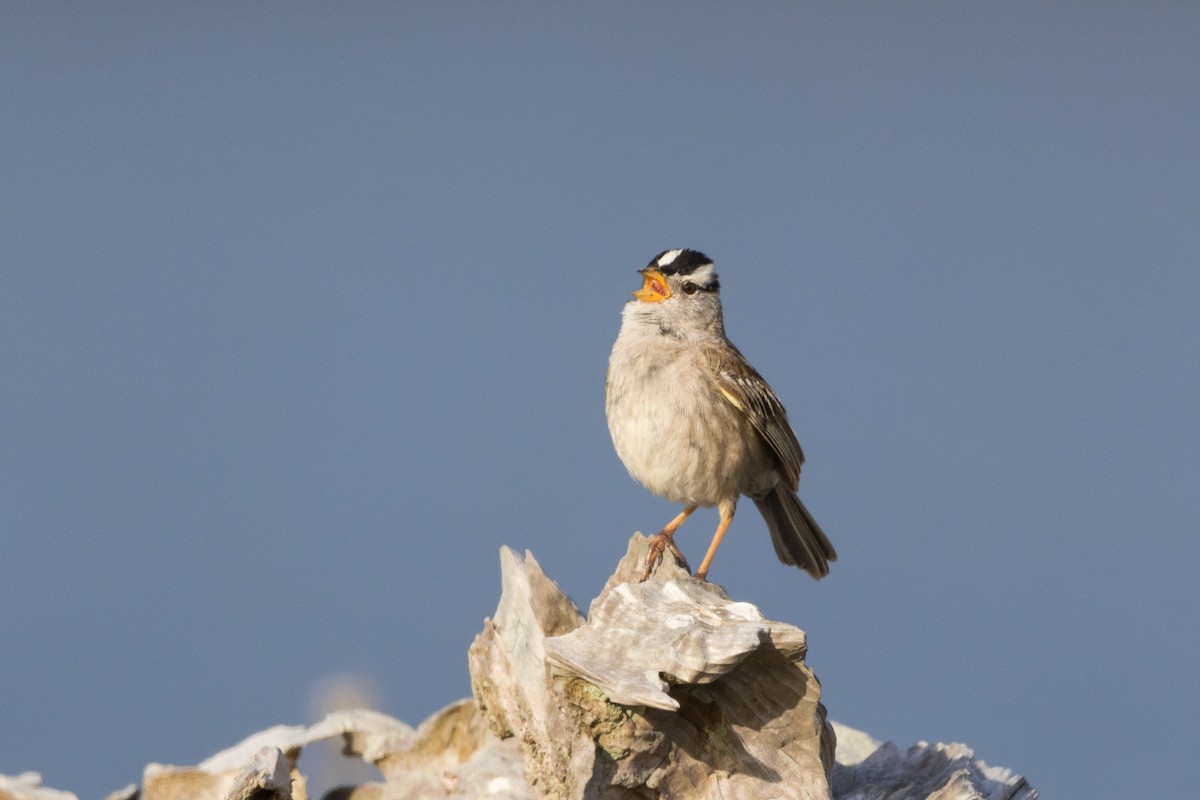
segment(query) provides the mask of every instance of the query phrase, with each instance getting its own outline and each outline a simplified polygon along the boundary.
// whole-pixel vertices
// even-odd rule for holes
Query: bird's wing
[[[784,406],[767,383],[732,344],[724,343],[707,349],[711,372],[715,377],[717,389],[724,399],[744,414],[767,444],[777,460],[786,484],[796,492],[804,457],[802,449],[788,421]]]

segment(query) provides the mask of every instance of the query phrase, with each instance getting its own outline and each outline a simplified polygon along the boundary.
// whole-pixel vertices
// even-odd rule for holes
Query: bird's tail
[[[828,563],[837,559],[836,552],[822,530],[797,495],[780,483],[769,493],[755,502],[769,529],[776,553],[782,563],[799,567],[817,580],[829,574]]]

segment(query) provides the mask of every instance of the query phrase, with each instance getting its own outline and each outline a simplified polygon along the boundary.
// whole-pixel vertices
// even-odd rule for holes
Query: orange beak
[[[652,269],[645,269],[638,272],[644,277],[644,285],[642,289],[632,293],[639,301],[648,303],[661,302],[671,296],[665,277],[659,271]]]

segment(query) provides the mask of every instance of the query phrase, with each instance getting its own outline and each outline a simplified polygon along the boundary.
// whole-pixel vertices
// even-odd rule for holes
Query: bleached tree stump
[[[648,540],[636,534],[615,575],[592,605],[587,621],[528,553],[523,560],[505,547],[501,554],[503,591],[494,619],[488,621],[468,652],[474,693],[491,728],[500,737],[516,736],[521,744],[527,780],[534,795],[557,798],[829,798],[834,745],[832,729],[826,725],[818,681],[805,664],[805,633],[788,624],[767,621],[752,604],[732,602],[719,587],[694,580],[667,559],[649,582],[636,583]]]

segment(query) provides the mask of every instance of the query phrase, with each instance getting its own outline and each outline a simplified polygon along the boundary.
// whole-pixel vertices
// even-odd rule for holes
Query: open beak
[[[649,268],[638,271],[644,277],[644,285],[642,289],[632,293],[639,301],[648,303],[661,302],[670,297],[671,293],[661,272]]]

